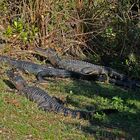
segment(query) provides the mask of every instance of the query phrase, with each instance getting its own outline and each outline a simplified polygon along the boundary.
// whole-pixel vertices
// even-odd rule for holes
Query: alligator
[[[19,73],[13,69],[10,69],[9,71],[8,69],[6,73],[10,81],[19,92],[20,94],[24,96],[31,101],[37,103],[38,108],[46,112],[52,112],[50,111],[57,113],[63,114],[65,116],[69,116],[73,118],[84,119],[92,119],[93,115],[98,112],[102,112],[107,114],[118,113],[118,110],[114,109],[107,109],[99,110],[89,111],[79,110],[71,109],[66,107],[60,103],[55,98],[50,96],[47,92],[38,87],[34,86],[29,86],[27,83]]]
[[[38,108],[47,112],[47,111],[51,111],[56,113],[60,113],[64,115],[65,116],[70,116],[74,118],[79,118],[79,119],[87,117],[91,117],[94,113],[94,111],[90,112],[91,111],[84,111],[76,110],[68,108],[65,107],[58,102],[53,98],[45,91],[38,87],[34,86],[29,86],[27,83],[19,73],[12,69],[11,69],[6,72],[6,73],[10,81],[20,93],[22,95],[23,95],[31,101],[37,103]]]
[[[127,79],[125,78],[127,77],[123,74],[118,73],[118,72],[113,69],[109,67],[96,65],[94,64],[83,61],[77,60],[65,59],[61,59],[58,55],[54,49],[50,48],[47,49],[47,50],[37,47],[35,48],[34,49],[35,53],[36,53],[45,57],[50,61],[52,65],[60,68],[63,69],[76,72],[87,75],[106,75],[107,79],[107,81],[109,81],[109,77],[119,80]]]
[[[53,68],[54,67],[49,67],[42,65],[36,64],[28,61],[16,60],[6,56],[0,56],[0,62],[8,63],[8,64],[14,68],[16,68],[20,70],[22,70],[26,72],[31,73],[35,75],[36,75],[37,79],[40,83],[45,83],[47,82],[46,79],[44,81],[44,77],[56,77],[67,78],[71,78],[87,80],[94,80],[102,82],[105,82],[106,80],[106,78],[101,75],[97,76],[97,77],[89,75],[85,75],[77,72],[65,70]],[[111,78],[110,77],[109,82],[114,84],[120,86],[127,88],[131,88],[131,87],[135,88],[136,87],[136,83],[133,81],[128,80],[126,81],[116,80]],[[36,83],[38,83],[37,81]]]
[[[79,73],[71,71],[59,69],[57,69],[53,67],[48,67],[45,65],[41,65],[33,63],[28,61],[16,60],[6,56],[0,56],[0,62],[3,62],[9,64],[11,67],[16,68],[23,71],[34,74],[39,82],[45,82],[44,77],[53,77],[70,78],[75,78],[79,79],[82,78],[83,75]]]

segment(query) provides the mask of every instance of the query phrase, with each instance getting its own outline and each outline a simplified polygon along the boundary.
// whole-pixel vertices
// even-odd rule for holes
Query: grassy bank
[[[98,83],[82,81],[73,81],[69,80],[51,79],[55,82],[50,82],[46,85],[39,85],[44,89],[48,91],[50,95],[58,97],[67,102],[67,106],[73,108],[84,109],[89,110],[111,108],[117,109],[121,112],[110,115],[107,115],[99,113],[94,114],[93,121],[72,119],[68,117],[61,116],[60,114],[55,114],[52,112],[45,113],[37,108],[36,104],[29,101],[24,97],[21,96],[16,93],[7,91],[10,88],[6,85],[1,78],[0,83],[1,90],[0,99],[0,136],[2,140],[11,139],[16,140],[23,139],[35,139],[39,140],[48,139],[65,139],[72,140],[77,139],[81,140],[103,138],[127,138],[125,139],[132,138],[139,139],[140,137],[139,133],[140,129],[139,123],[140,123],[139,113],[140,107],[140,100],[139,91],[127,91],[119,88],[112,85],[107,85]]]

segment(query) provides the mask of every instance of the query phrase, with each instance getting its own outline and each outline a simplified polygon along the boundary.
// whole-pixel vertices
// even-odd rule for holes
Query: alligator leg
[[[107,80],[106,76],[104,75],[98,75],[96,81],[103,82],[104,84]]]
[[[106,78],[107,78],[105,83],[108,84],[109,84],[109,79],[110,79],[108,75],[109,74],[105,74]]]
[[[97,81],[102,82],[108,84],[109,83],[109,79],[110,79],[108,75],[106,74],[102,75],[100,75],[97,77]]]
[[[42,101],[39,105],[38,103],[38,108],[46,112],[49,111],[51,111],[51,107],[52,108],[49,102],[48,104],[45,100],[43,103]]]
[[[91,75],[95,74],[99,74],[99,71],[96,69],[91,68],[93,67],[86,67],[84,68],[80,71],[84,74]]]
[[[43,76],[44,78],[47,74],[43,72],[45,71],[42,71],[38,73],[36,77],[38,81],[37,82],[38,83],[47,83],[49,81],[45,80],[44,80]],[[35,83],[36,83],[36,82],[35,82]]]
[[[106,81],[102,80],[105,79],[103,77],[101,78],[100,76],[99,77],[98,79],[99,81],[104,81],[105,83],[107,83],[107,84],[109,83],[109,77],[107,73],[105,73],[103,74],[101,69],[98,69],[96,68],[95,69],[91,67],[86,67],[82,69],[82,73],[87,74],[87,75],[100,75],[101,74],[101,75],[105,75],[106,76]],[[102,78],[103,78],[103,79]]]

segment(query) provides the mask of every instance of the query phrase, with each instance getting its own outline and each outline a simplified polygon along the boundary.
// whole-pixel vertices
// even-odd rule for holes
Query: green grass
[[[55,79],[51,79],[54,80],[46,85],[40,85],[41,88],[48,91],[51,96],[55,96],[67,101],[67,106],[73,108],[88,110],[100,109],[111,108],[117,109],[121,112],[115,114],[107,115],[100,113],[95,114],[91,121],[80,119],[80,120],[62,116],[62,115],[51,112],[46,113],[38,109],[35,103],[31,102],[24,97],[12,92],[8,92],[9,87],[2,81],[5,79],[3,75],[0,81],[0,130],[0,139],[5,140],[9,139],[14,140],[32,139],[35,140],[57,140],[86,140],[104,138],[110,138],[123,137],[127,139],[132,139],[132,137],[136,139],[140,139],[140,132],[140,98],[139,91],[127,91],[112,85],[107,85],[99,83],[83,81],[78,81]]]

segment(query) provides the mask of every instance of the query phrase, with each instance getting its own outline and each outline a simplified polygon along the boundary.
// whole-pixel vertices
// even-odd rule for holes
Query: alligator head
[[[26,85],[26,83],[24,79],[17,73],[12,69],[9,70],[8,69],[6,73],[9,79],[13,84],[16,88],[16,89],[20,90],[24,89],[24,88]]]

